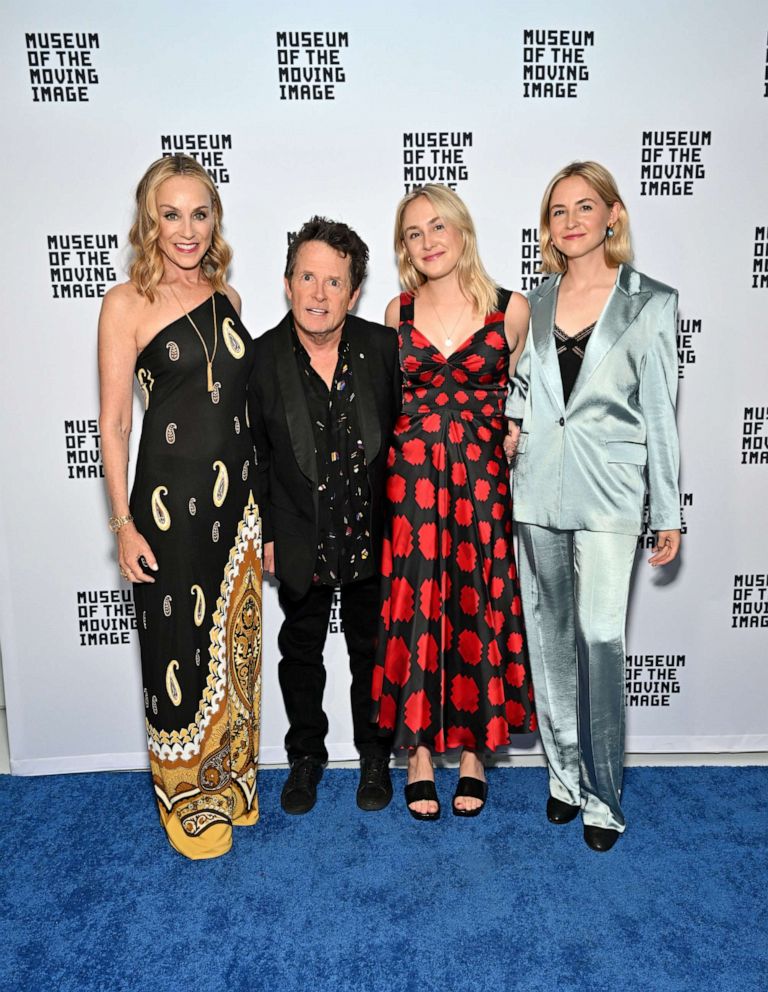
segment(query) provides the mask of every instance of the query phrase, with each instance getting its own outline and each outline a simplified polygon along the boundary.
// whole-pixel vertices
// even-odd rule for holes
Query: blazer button
[[[561,427],[565,425],[565,420],[562,416],[559,420],[559,424]]]

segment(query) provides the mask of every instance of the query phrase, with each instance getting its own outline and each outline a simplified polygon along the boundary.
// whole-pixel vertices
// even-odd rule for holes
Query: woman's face
[[[572,176],[558,182],[552,191],[549,208],[549,222],[552,241],[557,249],[568,259],[577,259],[602,250],[607,228],[617,221],[620,208],[618,203],[608,206],[593,187],[582,176]]]
[[[411,262],[418,271],[429,279],[441,278],[453,272],[461,257],[463,249],[463,239],[460,231],[440,217],[428,196],[419,196],[409,203],[403,214],[403,242]]]
[[[156,198],[159,228],[158,246],[168,264],[186,270],[193,269],[200,265],[211,244],[214,226],[214,215],[209,191],[200,179],[186,175],[173,176],[161,183],[157,190]]]

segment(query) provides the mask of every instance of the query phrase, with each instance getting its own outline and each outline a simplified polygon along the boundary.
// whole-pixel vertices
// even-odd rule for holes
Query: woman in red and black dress
[[[523,347],[529,314],[526,299],[496,287],[479,260],[473,223],[464,203],[447,187],[429,184],[406,196],[397,209],[395,243],[404,292],[387,306],[385,322],[399,331],[400,359],[404,380],[403,405],[389,457],[388,496],[390,521],[383,554],[384,586],[380,648],[373,689],[379,727],[394,732],[394,746],[409,748],[406,803],[416,819],[436,819],[440,813],[431,754],[462,748],[453,813],[473,817],[482,809],[487,793],[482,755],[509,744],[511,735],[536,729],[523,634],[523,620],[513,551],[509,475],[502,447],[505,430],[503,411],[509,375]]]

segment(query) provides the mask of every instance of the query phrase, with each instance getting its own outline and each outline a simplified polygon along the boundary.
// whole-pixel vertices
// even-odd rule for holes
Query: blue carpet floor
[[[382,814],[362,814],[354,805],[356,771],[326,771],[315,809],[305,817],[287,817],[278,805],[284,770],[260,773],[262,822],[236,832],[232,853],[216,861],[191,863],[176,855],[166,843],[153,806],[148,776],[136,773],[0,779],[0,989],[18,992],[259,992],[440,992],[625,990],[632,992],[766,992],[768,980],[768,767],[628,769],[624,803],[630,828],[611,853],[595,854],[584,845],[579,821],[557,828],[545,819],[546,778],[543,769],[491,770],[489,806],[477,820],[457,820],[446,808],[438,823],[417,823],[406,815],[402,800],[403,771],[395,772],[395,800]],[[440,769],[437,784],[447,808],[456,772]]]

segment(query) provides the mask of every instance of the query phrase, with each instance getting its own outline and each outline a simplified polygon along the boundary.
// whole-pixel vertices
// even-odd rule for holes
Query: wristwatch
[[[116,534],[122,527],[128,523],[133,522],[133,517],[129,514],[122,516],[111,516],[108,521],[109,530]]]

